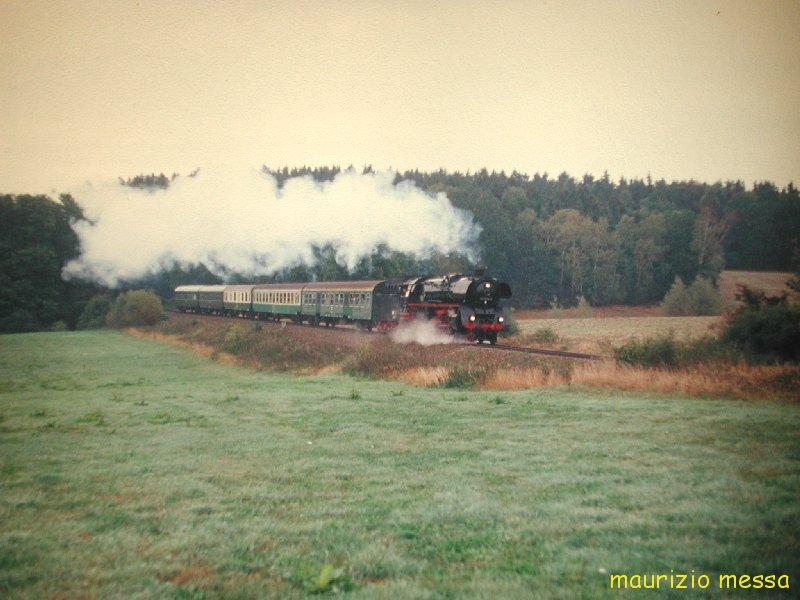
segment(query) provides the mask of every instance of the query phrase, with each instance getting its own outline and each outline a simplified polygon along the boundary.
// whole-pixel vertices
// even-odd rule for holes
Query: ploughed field
[[[0,596],[299,597],[312,592],[348,589],[352,597],[617,597],[609,588],[609,573],[701,573],[790,574],[793,594],[800,575],[800,406],[786,403],[698,400],[548,389],[509,393],[410,387],[397,382],[369,381],[337,374],[305,376],[261,372],[213,362],[189,350],[113,332],[14,335],[0,337]]]

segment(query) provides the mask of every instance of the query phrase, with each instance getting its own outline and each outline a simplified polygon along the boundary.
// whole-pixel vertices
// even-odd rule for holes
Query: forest
[[[444,192],[456,208],[469,211],[481,228],[477,251],[482,265],[492,274],[508,281],[514,291],[514,304],[519,307],[572,306],[582,298],[594,307],[611,304],[650,304],[660,301],[678,277],[688,284],[700,276],[714,282],[722,269],[797,270],[800,253],[800,196],[792,183],[782,189],[769,182],[755,182],[750,188],[740,181],[709,183],[639,179],[612,181],[606,173],[600,179],[586,174],[580,180],[563,173],[556,178],[543,174],[530,175],[482,170],[473,173],[408,171],[396,173],[396,182],[409,180],[430,193]],[[80,255],[80,242],[72,227],[84,217],[77,198],[3,194],[0,198],[0,331],[36,330],[60,321],[73,328],[87,299],[104,289],[97,282],[63,279],[61,272],[66,263]],[[314,247],[315,263],[297,265],[257,279],[261,281],[290,281],[373,278],[472,270],[475,266],[461,253],[420,258],[379,246],[350,272],[340,263],[334,246]],[[166,299],[177,284],[249,281],[242,273],[225,272],[221,278],[202,264],[177,264],[166,261],[138,280],[121,282],[120,289],[150,288]],[[339,167],[264,168],[281,184],[288,178],[307,175],[318,181],[330,180],[343,170]],[[120,184],[141,188],[166,188],[178,175],[150,174],[120,180]]]

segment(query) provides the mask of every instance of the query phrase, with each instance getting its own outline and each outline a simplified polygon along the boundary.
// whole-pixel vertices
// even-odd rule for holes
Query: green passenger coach
[[[304,286],[302,292],[302,319],[312,323],[325,323],[331,325],[335,325],[340,322],[354,323],[369,328],[374,319],[373,309],[375,293],[383,286],[384,281],[358,281],[348,282],[329,282],[309,283]]]
[[[202,286],[196,285],[185,285],[176,287],[173,298],[176,309],[183,311],[190,311],[198,308],[198,295]]]

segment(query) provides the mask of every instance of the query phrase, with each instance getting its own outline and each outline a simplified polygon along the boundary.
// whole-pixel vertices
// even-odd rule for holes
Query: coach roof
[[[265,284],[259,284],[254,286],[254,289],[259,290],[271,290],[282,291],[286,290],[291,291],[299,291],[308,284],[301,282],[299,283],[287,283]]]
[[[372,280],[368,281],[352,281],[330,282],[315,282],[309,283],[305,286],[304,291],[311,292],[319,291],[321,292],[334,291],[357,292],[371,292],[376,287],[385,282],[382,280]]]

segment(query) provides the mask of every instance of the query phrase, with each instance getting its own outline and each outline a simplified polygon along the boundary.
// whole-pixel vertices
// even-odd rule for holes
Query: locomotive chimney
[[[485,275],[486,269],[485,265],[482,265],[482,264],[475,267],[474,274],[477,277],[481,277]]]

